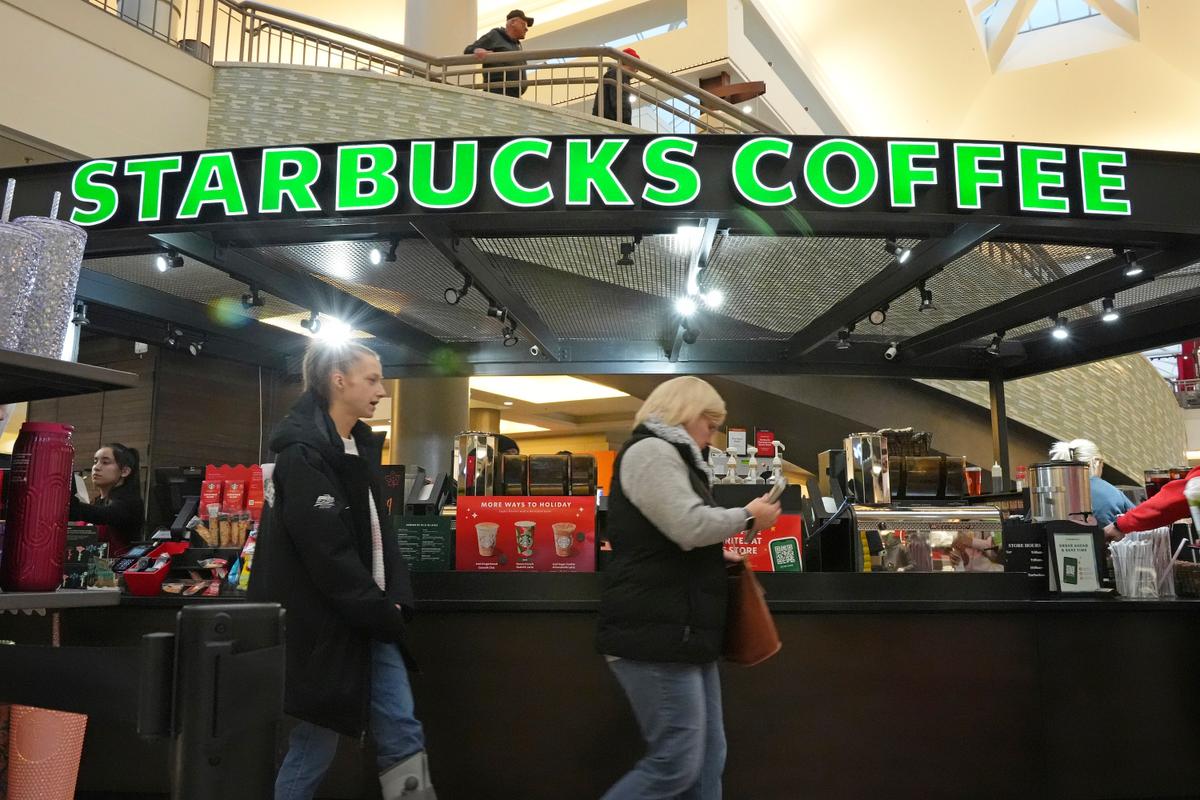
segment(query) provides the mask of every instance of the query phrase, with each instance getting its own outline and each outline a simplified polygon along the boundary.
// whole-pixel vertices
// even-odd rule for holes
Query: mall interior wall
[[[79,0],[0,0],[0,72],[7,77],[0,85],[0,125],[37,141],[48,143],[65,155],[94,156],[125,155],[203,148],[212,86],[212,67]]]

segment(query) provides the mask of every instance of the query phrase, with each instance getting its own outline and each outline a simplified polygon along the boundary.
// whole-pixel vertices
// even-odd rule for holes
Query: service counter
[[[877,575],[832,574],[762,575],[784,645],[780,654],[759,667],[722,667],[729,752],[725,796],[744,800],[811,798],[1070,798],[1195,797],[1200,791],[1193,760],[1200,749],[1200,700],[1191,688],[1200,658],[1200,600],[1132,601],[1115,598],[1037,598],[1023,574]],[[413,682],[419,715],[426,727],[436,786],[443,800],[595,798],[641,755],[637,728],[619,687],[593,646],[599,575],[426,573],[414,576],[421,607],[411,635],[422,669]],[[80,791],[162,792],[167,784],[166,746],[111,727],[88,730]],[[76,608],[60,612],[63,645],[131,645],[145,632],[173,629],[176,610],[188,599],[125,597],[117,608]],[[329,797],[359,797],[368,783],[362,754],[347,740],[325,787]],[[46,617],[0,615],[0,638],[32,643],[49,636]]]

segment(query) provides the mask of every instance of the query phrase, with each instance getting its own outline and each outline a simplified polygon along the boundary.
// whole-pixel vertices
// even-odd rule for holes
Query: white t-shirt
[[[386,581],[383,555],[381,527],[373,495],[368,491],[368,496],[372,542],[372,575],[379,588],[386,591]],[[342,439],[346,454],[355,456],[359,455],[355,441],[352,437]]]

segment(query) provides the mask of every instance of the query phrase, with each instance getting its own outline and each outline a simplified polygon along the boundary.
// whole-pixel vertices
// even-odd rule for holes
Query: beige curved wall
[[[1141,355],[1131,355],[1009,382],[1006,386],[1007,409],[1010,418],[1060,439],[1089,438],[1097,443],[1111,466],[1135,479],[1147,468],[1185,465],[1186,433],[1182,415],[1172,392],[1151,364]],[[987,385],[977,382],[926,380],[925,384],[985,407],[989,405]]]
[[[392,139],[488,135],[555,134],[619,132],[642,133],[639,129],[581,114],[557,110],[510,98],[416,80],[322,68],[257,65],[220,65],[216,68],[208,131],[208,146],[214,148],[388,138]]]

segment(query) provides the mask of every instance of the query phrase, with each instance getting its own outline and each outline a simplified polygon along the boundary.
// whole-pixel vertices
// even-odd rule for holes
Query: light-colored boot
[[[421,751],[388,768],[380,774],[383,800],[436,800],[436,795],[430,778],[426,753]]]

